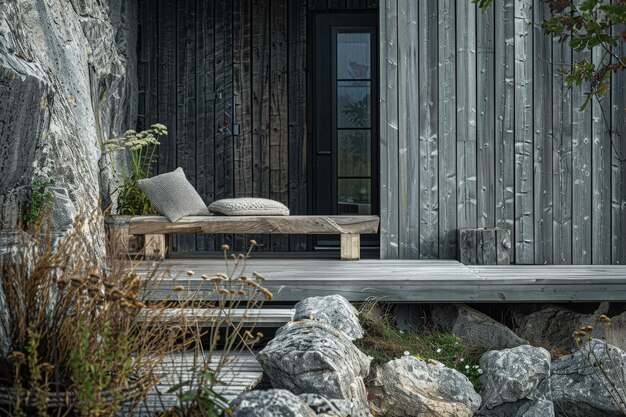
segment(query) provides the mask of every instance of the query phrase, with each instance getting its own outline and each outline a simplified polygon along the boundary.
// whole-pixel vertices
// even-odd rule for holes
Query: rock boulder
[[[342,331],[352,340],[363,338],[363,330],[360,324],[357,310],[343,297],[339,295],[329,295],[331,296],[313,297],[308,298],[297,303],[295,307],[295,311],[294,320],[300,320],[309,319],[327,323],[336,329]]]
[[[233,412],[233,417],[315,417],[316,413],[307,405],[303,402],[297,396],[286,390],[278,389],[247,391],[239,395],[230,405]]]
[[[366,408],[364,404],[350,402],[346,400],[332,399],[328,399],[320,395],[316,394],[305,393],[298,396],[301,400],[317,413],[318,416],[339,417],[372,417],[370,411]]]
[[[445,332],[449,332],[460,338],[465,346],[472,348],[479,348],[502,349],[528,344],[528,342],[520,338],[509,328],[488,316],[463,304],[435,304],[432,308],[432,322]]]
[[[609,392],[609,387],[616,386],[618,394],[622,399],[626,398],[624,390],[624,381],[626,381],[626,356],[625,352],[600,340],[594,339],[584,344],[575,353],[554,360],[552,364],[552,372],[548,383],[543,384],[544,391],[550,390],[558,417],[623,417],[626,413],[626,407],[622,410],[618,407]]]
[[[549,397],[549,392],[545,393],[539,390],[539,386],[548,379],[550,374],[551,358],[549,352],[544,349],[525,345],[509,349],[487,352],[480,358],[480,367],[483,371],[480,380],[483,386],[481,409],[477,415],[495,417],[503,416],[520,417],[541,416],[545,417],[554,416],[554,412]]]
[[[296,394],[307,393],[314,393],[330,399],[341,399],[366,404],[366,392],[363,378],[367,376],[371,359],[361,352],[343,332],[337,330],[325,323],[312,320],[302,320],[289,323],[278,330],[275,337],[259,354],[258,358],[273,387],[287,389]]]
[[[455,370],[438,363],[431,364],[412,356],[405,356],[399,359],[393,360],[376,369],[376,378],[369,386],[370,397],[377,408],[385,415],[403,417],[417,416],[422,417],[468,417],[473,416],[480,406],[481,398],[474,390],[473,386],[466,376]]]
[[[557,305],[542,306],[533,310],[513,309],[513,318],[516,324],[518,333],[532,343],[560,350],[568,353],[576,348],[572,334],[581,327],[588,326],[594,326],[592,336],[596,338],[606,337],[608,343],[626,351],[626,307],[611,303],[604,303],[600,304],[593,313],[576,312],[565,306]],[[601,315],[606,315],[612,319],[612,325],[605,329],[598,320]]]

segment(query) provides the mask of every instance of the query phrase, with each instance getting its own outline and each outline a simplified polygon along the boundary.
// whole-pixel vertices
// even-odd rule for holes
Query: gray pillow
[[[168,218],[171,222],[175,222],[184,216],[197,215],[208,215],[210,214],[206,205],[198,193],[186,178],[182,168],[178,167],[175,171],[155,176],[151,178],[139,180],[139,186],[159,213]]]
[[[210,204],[208,208],[212,213],[231,216],[285,216],[289,215],[289,209],[283,204],[277,201],[261,198],[231,198],[216,201]]]

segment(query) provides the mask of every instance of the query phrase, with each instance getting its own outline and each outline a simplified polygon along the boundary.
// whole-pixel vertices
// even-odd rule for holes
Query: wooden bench
[[[360,260],[360,234],[374,234],[378,232],[379,222],[379,216],[304,216],[193,216],[185,217],[176,222],[171,222],[162,216],[134,216],[129,219],[128,231],[129,235],[145,235],[145,256],[154,257],[164,257],[168,256],[167,234],[194,234],[198,233],[209,234],[310,234],[341,235],[341,260]]]

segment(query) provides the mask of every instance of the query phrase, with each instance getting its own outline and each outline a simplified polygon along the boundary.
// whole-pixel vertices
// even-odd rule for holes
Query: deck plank
[[[156,387],[149,393],[144,401],[131,413],[127,409],[123,415],[144,416],[160,415],[166,408],[178,405],[178,399],[175,393],[166,393],[175,384],[190,380],[192,375],[190,371],[194,363],[194,356],[193,351],[168,355],[163,362],[155,371],[159,381]],[[229,361],[218,377],[220,382],[215,388],[216,392],[222,395],[229,401],[233,400],[236,396],[255,387],[261,380],[263,373],[261,366],[252,352],[236,352],[229,354]],[[217,363],[220,358],[220,353],[216,352],[210,363]]]
[[[274,294],[273,301],[292,303],[313,296],[340,294],[354,302],[364,301],[373,297],[389,302],[559,302],[622,301],[626,299],[626,267],[613,265],[575,266],[525,266],[520,265],[482,266],[466,266],[456,261],[446,260],[365,260],[354,262],[344,262],[332,259],[252,259],[248,261],[247,270],[260,272],[267,277],[266,287]],[[198,278],[199,274],[214,274],[224,271],[224,261],[217,259],[167,259],[160,266],[166,275],[161,285],[145,295],[149,299],[157,299],[167,296],[176,285],[186,288],[174,295],[179,299],[194,298],[212,298],[209,285]],[[187,270],[195,270],[196,276],[186,276]]]

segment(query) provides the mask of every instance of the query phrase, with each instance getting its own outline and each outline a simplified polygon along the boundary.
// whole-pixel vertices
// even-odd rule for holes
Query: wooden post
[[[165,259],[168,255],[168,246],[166,240],[166,235],[162,234],[144,234],[145,239],[144,252],[144,257],[152,259]]]
[[[499,265],[511,263],[511,235],[510,230],[499,228],[464,228],[459,230],[459,261],[467,265]]]
[[[360,234],[341,234],[341,260],[360,260]]]

